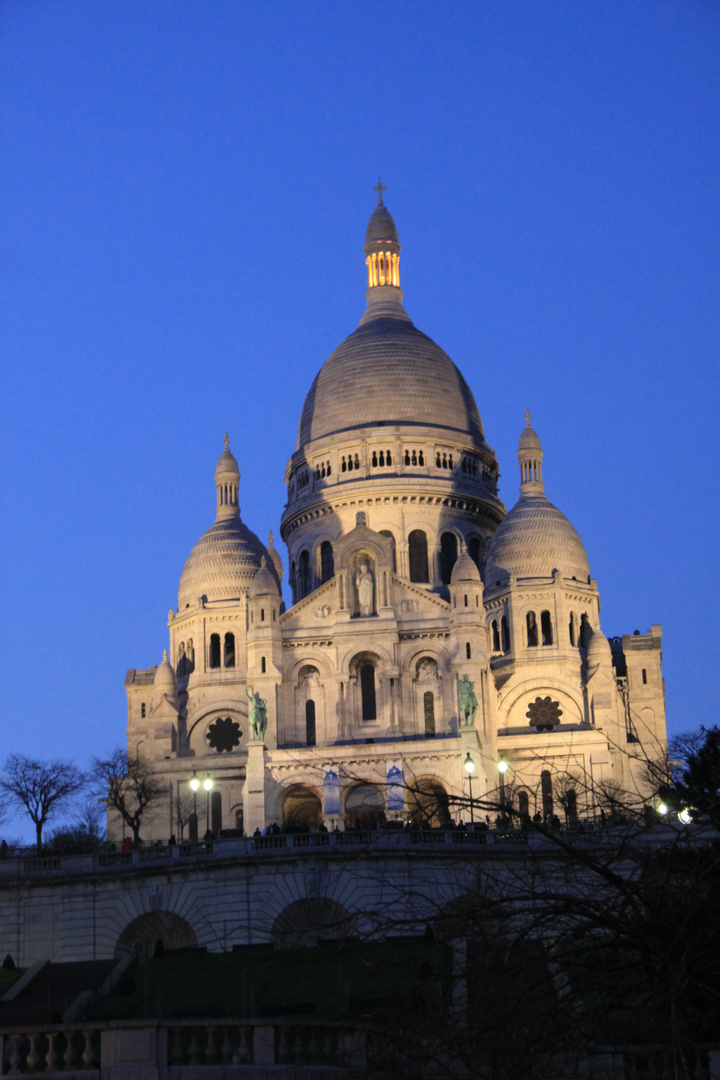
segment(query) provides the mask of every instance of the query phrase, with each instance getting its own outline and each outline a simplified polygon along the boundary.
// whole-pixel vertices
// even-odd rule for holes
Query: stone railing
[[[243,1066],[245,1071],[264,1073],[268,1066],[292,1066],[294,1077],[321,1068],[328,1080],[366,1066],[369,1029],[331,1021],[252,1019],[236,1020],[222,1019],[197,1021],[118,1021],[103,1025],[91,1023],[76,1027],[52,1026],[10,1029],[0,1033],[0,1057],[3,1075],[45,1076],[61,1071],[64,1077],[82,1076],[86,1080],[102,1076],[104,1080],[140,1075],[189,1080],[195,1075],[213,1076],[211,1069],[221,1066]]]

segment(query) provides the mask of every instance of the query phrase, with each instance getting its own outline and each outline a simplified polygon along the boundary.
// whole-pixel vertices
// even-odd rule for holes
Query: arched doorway
[[[345,828],[354,828],[366,830],[376,829],[380,823],[386,820],[385,813],[385,801],[382,792],[372,785],[364,784],[359,784],[348,792],[345,803]]]
[[[175,913],[164,911],[157,911],[141,915],[128,924],[122,932],[115,947],[114,955],[117,959],[128,954],[134,954],[140,962],[152,956],[159,940],[166,950],[173,949],[197,947],[198,943],[196,935],[190,924],[183,918]]]
[[[410,817],[411,821],[434,828],[448,828],[451,822],[448,795],[442,784],[438,781],[429,778],[419,780],[408,786],[408,799],[410,806]]]
[[[314,947],[322,940],[343,939],[353,931],[353,919],[349,912],[341,904],[323,897],[297,900],[282,911],[274,921],[271,933],[272,940],[277,948]]]
[[[283,799],[283,827],[304,830],[319,827],[322,821],[322,803],[320,797],[316,791],[302,784],[296,784],[289,788]]]

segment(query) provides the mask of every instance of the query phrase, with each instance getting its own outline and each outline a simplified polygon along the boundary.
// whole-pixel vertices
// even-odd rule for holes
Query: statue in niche
[[[363,561],[360,566],[360,570],[355,577],[355,582],[358,598],[358,614],[362,617],[374,615],[374,580],[373,575],[368,566],[367,562]]]
[[[475,683],[469,680],[467,674],[461,678],[456,677],[461,719],[461,726],[473,727],[478,704],[478,701],[474,691]]]
[[[246,695],[250,705],[248,718],[252,739],[256,741],[260,741],[264,738],[267,728],[267,701],[261,698],[258,692],[250,693],[246,691]]]
[[[425,659],[420,662],[417,671],[417,679],[421,682],[432,682],[437,680],[438,676],[437,665],[432,659]]]

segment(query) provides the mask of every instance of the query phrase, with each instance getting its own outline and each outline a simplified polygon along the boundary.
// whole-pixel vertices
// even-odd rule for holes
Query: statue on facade
[[[460,711],[461,725],[470,727],[473,726],[478,705],[478,701],[474,691],[475,683],[469,680],[467,673],[461,679],[456,676]]]
[[[360,567],[360,571],[356,575],[355,582],[358,596],[359,616],[371,616],[374,612],[374,581],[372,573],[369,568],[367,563],[363,562]]]
[[[248,718],[252,739],[256,741],[260,741],[264,738],[267,728],[267,701],[261,698],[258,692],[250,693],[246,689],[246,695],[250,705]]]

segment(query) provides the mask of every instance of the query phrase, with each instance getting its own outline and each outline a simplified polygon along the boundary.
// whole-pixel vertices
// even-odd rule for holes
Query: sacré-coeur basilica
[[[177,609],[169,613],[169,648],[160,666],[127,672],[129,755],[142,743],[145,759],[168,784],[169,801],[142,825],[146,842],[178,831],[178,808],[186,805],[190,779],[212,777],[212,792],[188,823],[190,837],[210,829],[243,828],[247,834],[270,823],[350,827],[422,815],[436,825],[467,814],[470,778],[474,798],[499,790],[498,764],[507,762],[504,795],[522,813],[561,811],[585,814],[598,785],[614,785],[643,796],[645,758],[656,756],[666,740],[660,627],[608,641],[599,627],[600,596],[582,542],[568,519],[545,497],[542,445],[527,416],[518,444],[519,499],[508,513],[497,495],[497,457],[487,442],[472,391],[449,356],[413,324],[402,305],[399,234],[380,193],[366,233],[367,308],[358,326],[323,364],[306,397],[286,477],[288,500],[281,521],[293,605],[286,610],[279,590],[284,568],[271,536],[266,547],[242,521],[239,506],[239,470],[227,437],[215,471],[216,520],[192,549],[180,579]]]

